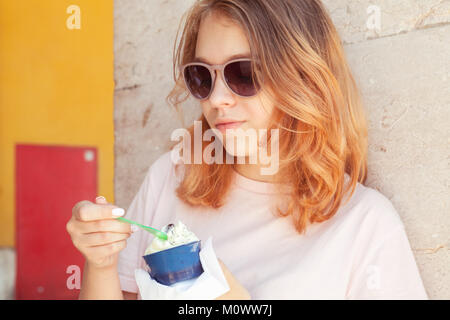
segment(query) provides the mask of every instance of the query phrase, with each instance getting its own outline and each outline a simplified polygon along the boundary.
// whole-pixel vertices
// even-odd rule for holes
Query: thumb
[[[105,197],[101,196],[99,196],[95,199],[95,203],[98,204],[108,204],[107,199],[106,201]]]

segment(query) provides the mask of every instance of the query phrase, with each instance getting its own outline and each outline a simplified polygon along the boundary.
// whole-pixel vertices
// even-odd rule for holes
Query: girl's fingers
[[[124,215],[125,211],[112,204],[108,203],[104,197],[97,197],[94,203],[86,200],[78,202],[72,209],[72,216],[66,226],[68,232],[74,245],[85,257],[87,261],[102,264],[110,260],[113,256],[126,247],[128,237],[130,237],[132,230],[130,224],[117,220],[116,217]]]
[[[128,233],[132,232],[130,224],[126,223],[113,219],[107,219],[105,220],[100,220],[84,222],[76,220],[73,221],[73,227],[79,232],[77,233],[86,234],[100,232]]]
[[[95,257],[97,258],[106,257],[114,254],[117,253],[126,247],[126,240],[122,240],[120,241],[114,242],[109,244],[85,248],[84,251],[86,257]]]
[[[107,204],[101,204],[93,203],[89,201],[82,201],[77,203],[72,210],[73,215],[77,220],[82,221],[92,221],[108,219],[113,219],[124,215],[125,210],[114,205],[106,203]],[[103,201],[101,200],[95,200],[98,201]]]
[[[77,242],[79,246],[87,248],[92,247],[103,246],[119,241],[125,240],[129,238],[131,234],[127,233],[103,232],[98,232],[94,233],[84,234],[76,238]]]
[[[125,240],[131,235],[128,233],[123,233],[101,232],[97,232],[95,233],[85,234],[81,237],[78,240],[79,245],[86,247],[104,246],[118,241]]]

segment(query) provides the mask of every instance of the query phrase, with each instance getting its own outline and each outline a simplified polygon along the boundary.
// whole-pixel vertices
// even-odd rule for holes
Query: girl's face
[[[260,129],[268,129],[270,117],[274,108],[265,95],[262,89],[253,97],[241,97],[236,95],[228,88],[217,70],[215,85],[209,98],[201,102],[203,114],[211,128],[219,129],[222,134],[218,135],[227,152],[232,155],[240,157],[248,156],[257,152],[258,144],[245,143],[245,148],[232,148],[230,141],[234,139],[234,145],[238,146],[236,137],[243,135],[238,132],[226,133],[226,127],[217,124],[222,121],[232,121],[241,122],[231,126],[232,129],[242,129],[247,132],[254,131],[259,139],[265,139],[264,135],[260,135]],[[212,65],[225,63],[235,58],[250,58],[250,48],[246,36],[240,27],[232,22],[222,17],[213,14],[205,17],[201,22],[197,41],[195,58]]]

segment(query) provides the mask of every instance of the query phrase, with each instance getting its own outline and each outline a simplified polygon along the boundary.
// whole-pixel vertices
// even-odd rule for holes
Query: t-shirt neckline
[[[248,191],[265,194],[289,193],[291,189],[290,185],[285,184],[275,183],[260,181],[248,178],[239,173],[233,168],[234,176],[234,183],[239,187]]]

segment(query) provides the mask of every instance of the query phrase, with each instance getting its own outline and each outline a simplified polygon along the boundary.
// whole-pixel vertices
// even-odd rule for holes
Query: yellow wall
[[[77,146],[93,146],[98,148],[98,178],[99,194],[104,195],[110,202],[114,201],[113,196],[113,148],[114,142],[113,119],[113,98],[114,88],[113,65],[113,0],[0,0],[0,246],[14,246],[15,179],[14,150],[15,144],[20,143]],[[65,11],[73,3],[81,8],[81,29],[69,30],[66,26],[66,20],[70,15]]]

